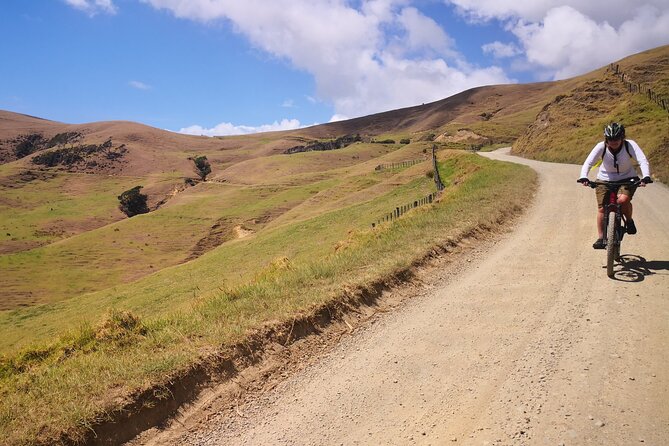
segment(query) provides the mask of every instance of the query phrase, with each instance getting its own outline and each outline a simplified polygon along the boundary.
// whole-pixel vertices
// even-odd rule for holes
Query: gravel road
[[[244,401],[234,412],[210,412],[196,416],[198,423],[177,422],[167,429],[154,431],[135,444],[230,445],[588,445],[669,445],[669,188],[656,183],[638,191],[634,201],[638,235],[625,237],[622,250],[626,259],[613,280],[606,277],[605,252],[592,250],[596,209],[593,190],[576,185],[579,166],[537,162],[511,157],[505,149],[484,156],[531,165],[540,175],[536,201],[510,232],[481,254],[474,253],[455,280],[447,280],[358,329],[270,389]]]

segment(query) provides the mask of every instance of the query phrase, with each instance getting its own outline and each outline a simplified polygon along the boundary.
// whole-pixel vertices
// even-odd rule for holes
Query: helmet
[[[614,122],[605,127],[604,131],[604,135],[607,140],[614,139],[625,139],[625,130],[624,125]]]

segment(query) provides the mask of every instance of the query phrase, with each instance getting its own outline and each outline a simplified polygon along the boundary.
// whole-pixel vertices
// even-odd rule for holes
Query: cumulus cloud
[[[512,43],[507,44],[497,41],[491,43],[483,45],[482,50],[486,53],[492,54],[495,58],[507,58],[516,56],[522,54],[522,50],[516,45]]]
[[[632,54],[669,43],[669,3],[665,0],[645,0],[638,2],[623,0],[540,0],[529,2],[519,2],[515,0],[446,0],[458,7],[464,15],[474,20],[501,20],[517,38],[525,59],[525,67],[543,75],[548,79],[562,79],[581,74]],[[494,42],[483,48],[494,53],[499,47]]]
[[[67,4],[88,14],[91,16],[97,15],[99,13],[103,13],[114,14],[118,11],[112,0],[64,0]]]
[[[431,18],[425,16],[416,9],[412,7],[408,7],[401,10],[397,17],[397,22],[404,31],[404,36],[401,37],[402,45],[406,50],[419,52],[424,51],[439,55],[448,55],[453,57],[457,57],[457,53],[453,50],[455,44],[452,38]]]
[[[458,7],[460,11],[471,18],[476,18],[485,20],[496,19],[521,19],[531,22],[541,22],[549,11],[557,7],[567,6],[579,11],[597,22],[606,21],[616,27],[635,15],[642,6],[651,6],[660,9],[667,9],[667,0],[641,0],[634,2],[627,0],[537,0],[520,2],[516,0],[443,0],[447,3],[450,3]]]
[[[132,87],[136,89],[143,90],[147,90],[151,89],[151,86],[142,82],[134,80],[128,82],[128,84]]]
[[[477,67],[469,64],[455,51],[453,39],[432,19],[411,6],[411,0],[365,0],[353,2],[341,0],[276,0],[271,2],[260,0],[142,0],[155,8],[168,10],[177,17],[206,22],[221,20],[231,24],[234,30],[243,35],[256,47],[276,57],[288,60],[295,68],[309,72],[314,76],[318,99],[333,104],[336,116],[354,117],[441,99],[466,89],[484,84],[507,83],[511,81],[499,67]]]
[[[196,125],[180,129],[178,133],[194,135],[213,136],[241,135],[254,133],[276,131],[297,129],[303,127],[298,119],[284,119],[279,122],[275,121],[274,123],[257,126],[236,125],[226,122],[221,123],[212,128],[206,128]]]

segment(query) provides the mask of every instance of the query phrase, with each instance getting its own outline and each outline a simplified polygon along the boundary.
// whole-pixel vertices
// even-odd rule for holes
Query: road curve
[[[456,444],[475,445],[668,445],[669,437],[669,188],[657,183],[638,191],[634,201],[638,235],[625,237],[622,250],[628,263],[618,267],[615,280],[606,277],[604,251],[593,251],[595,208],[594,192],[576,184],[579,166],[537,162],[509,156],[507,148],[484,156],[527,164],[540,174],[537,199],[513,231],[484,256],[475,259],[461,276],[416,298],[344,340],[322,358],[239,411],[239,417],[209,417],[211,422],[171,437],[174,444],[207,445],[358,445]]]

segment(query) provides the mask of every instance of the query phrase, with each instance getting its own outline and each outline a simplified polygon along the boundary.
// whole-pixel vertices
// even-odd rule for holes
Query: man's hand
[[[640,181],[639,185],[640,187],[644,187],[648,184],[652,183],[653,181],[649,176],[646,176]]]
[[[584,186],[589,186],[590,182],[589,179],[584,177],[577,180],[577,182],[582,184]]]

